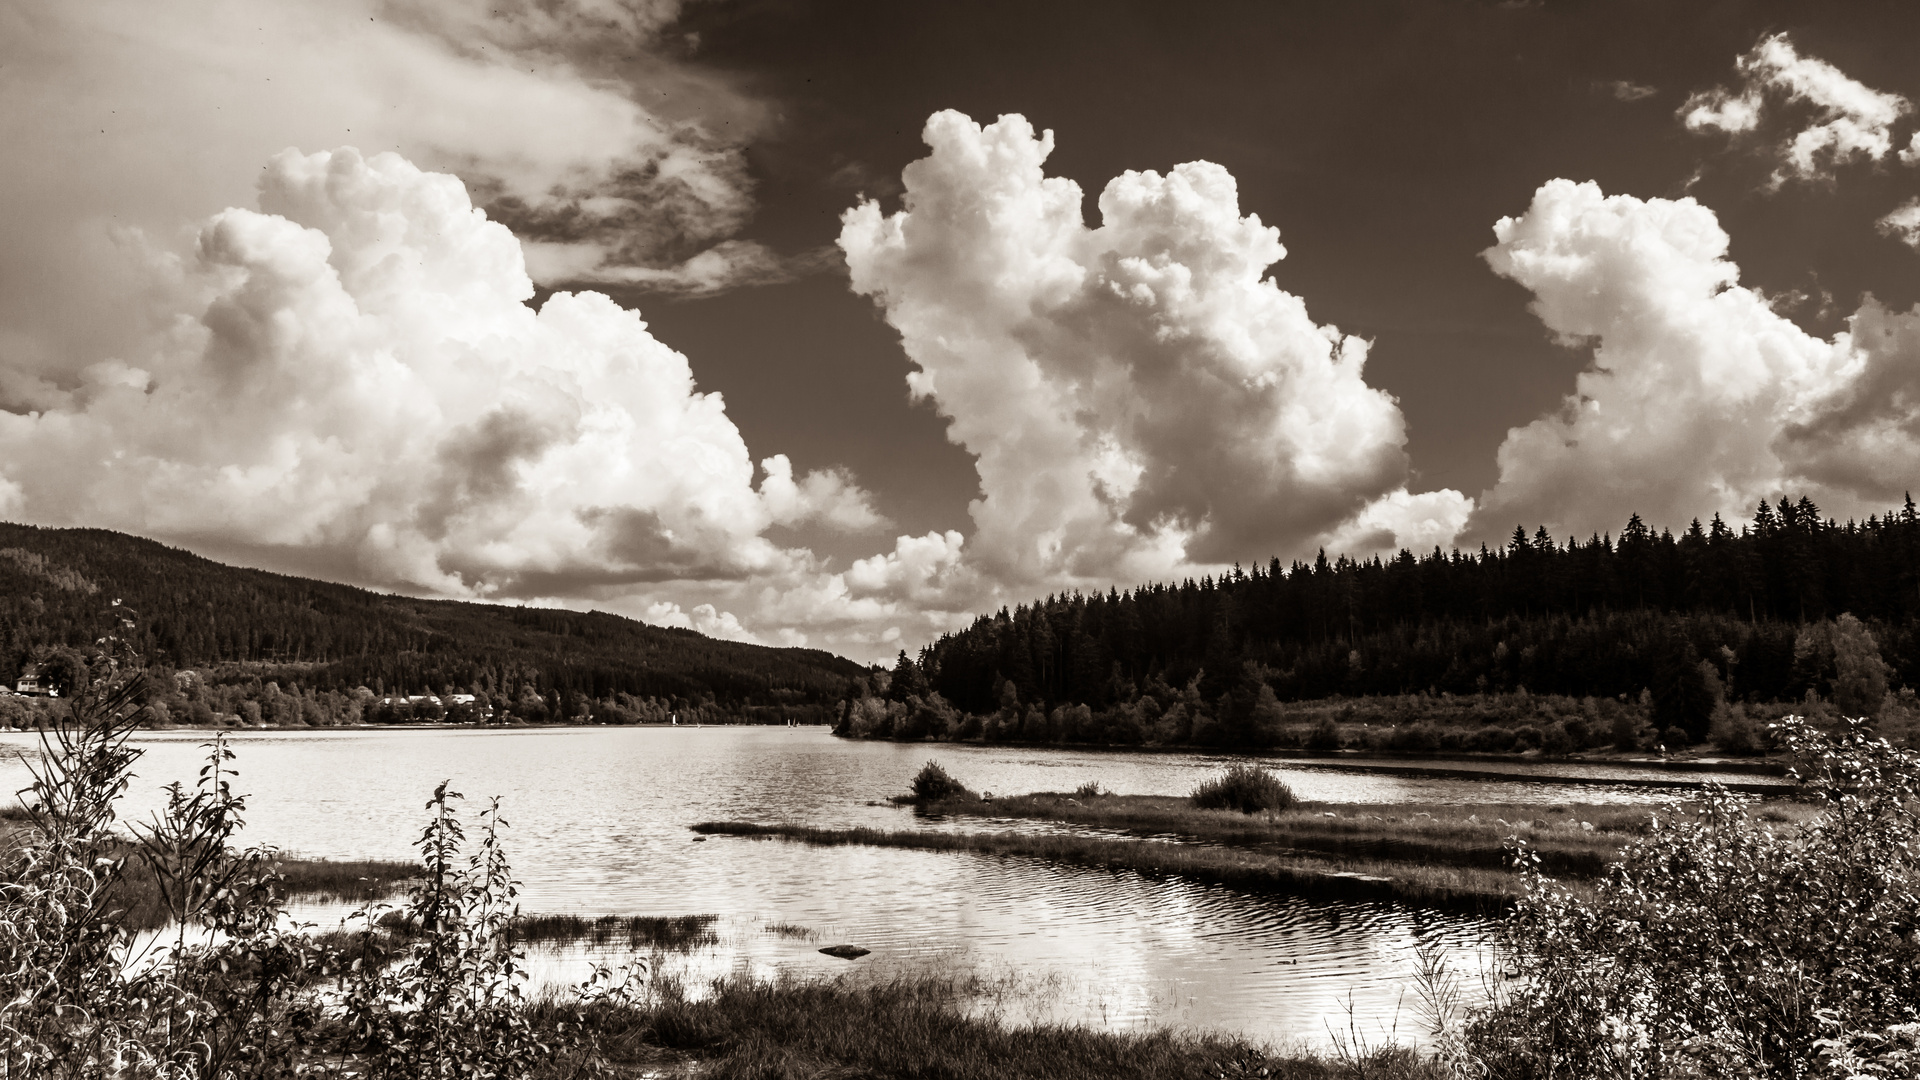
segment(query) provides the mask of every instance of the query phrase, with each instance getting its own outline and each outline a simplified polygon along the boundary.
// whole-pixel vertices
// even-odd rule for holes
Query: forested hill
[[[510,698],[528,689],[548,697],[610,699],[617,695],[730,705],[831,704],[864,668],[820,650],[766,647],[715,640],[689,630],[661,628],[611,614],[405,598],[334,584],[226,566],[155,542],[105,530],[38,528],[0,522],[0,675],[9,685],[38,649],[86,646],[103,631],[102,611],[116,598],[138,614],[137,648],[150,663],[176,668],[235,668],[318,692],[367,686],[388,695],[478,689]]]
[[[1920,685],[1920,517],[1913,504],[1860,522],[1836,523],[1804,499],[1759,507],[1752,521],[1735,529],[1716,517],[1676,535],[1652,532],[1635,516],[1619,535],[1566,540],[1517,529],[1505,548],[1355,561],[1343,559],[1239,569],[1217,580],[1149,585],[1124,593],[1060,596],[979,619],[897,667],[890,695],[900,700],[905,685],[930,688],[965,713],[988,714],[1018,703],[1103,708],[1136,699],[1153,687],[1183,687],[1203,672],[1199,699],[1237,723],[1265,685],[1283,702],[1343,695],[1503,692],[1613,697],[1651,691],[1663,713],[1696,717],[1720,694],[1734,700],[1776,701],[1832,692],[1835,665],[1829,621],[1847,612],[1859,618],[1877,641],[1891,686]]]

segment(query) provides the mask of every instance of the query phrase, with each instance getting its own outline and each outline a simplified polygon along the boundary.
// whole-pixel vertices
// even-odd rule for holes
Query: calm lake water
[[[250,793],[244,839],[318,857],[410,858],[432,788],[448,778],[473,812],[500,795],[525,911],[718,916],[718,942],[670,964],[693,985],[726,972],[840,974],[880,978],[914,968],[982,978],[982,1003],[1014,1020],[1064,1020],[1117,1028],[1169,1025],[1232,1031],[1275,1042],[1327,1043],[1331,1030],[1416,1035],[1418,1006],[1411,988],[1416,948],[1429,944],[1476,983],[1486,928],[1480,920],[1387,904],[1314,902],[1023,859],[862,847],[813,848],[771,840],[719,837],[696,843],[687,826],[717,818],[899,828],[1046,828],[1041,824],[929,821],[885,802],[930,758],[973,788],[1006,794],[1071,789],[1089,781],[1128,794],[1184,794],[1232,758],[1206,754],[1135,754],[837,740],[820,728],[369,730],[236,733],[237,791]],[[1684,778],[1670,773],[1594,769],[1594,782],[1573,784],[1356,771],[1298,760],[1269,761],[1303,799],[1337,802],[1623,802],[1675,797],[1621,781]],[[122,817],[144,818],[162,804],[162,784],[192,781],[202,761],[203,732],[147,733]],[[545,976],[575,979],[586,961],[576,949],[536,957]],[[815,951],[845,941],[874,951],[852,965]],[[28,783],[23,764],[0,761],[5,791]],[[4,732],[0,746],[34,751],[34,735]],[[805,937],[769,932],[773,926],[806,927]]]

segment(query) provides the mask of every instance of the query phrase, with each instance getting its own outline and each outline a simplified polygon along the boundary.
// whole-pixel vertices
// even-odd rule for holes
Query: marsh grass
[[[1414,1052],[1403,1047],[1369,1050],[1363,1059],[1344,1060],[1337,1055],[1282,1055],[1244,1040],[1161,1030],[1143,1033],[1102,1032],[1074,1026],[1007,1026],[975,1005],[983,989],[975,978],[919,974],[869,984],[849,978],[826,981],[723,979],[695,1001],[670,980],[661,980],[647,1000],[586,1013],[606,1063],[626,1073],[665,1077],[752,1077],[758,1080],[798,1080],[819,1077],[917,1077],[959,1080],[1159,1080],[1163,1078],[1269,1077],[1278,1080],[1343,1080],[1367,1076],[1438,1080],[1441,1074]]]
[[[716,943],[718,939],[713,927],[718,917],[714,915],[697,915],[666,917],[605,915],[594,917],[566,914],[522,915],[513,925],[514,936],[523,944],[554,943],[591,945],[598,948],[621,948],[685,952]]]
[[[806,941],[815,939],[816,935],[811,928],[795,924],[775,923],[764,926],[764,932],[783,938]]]
[[[819,846],[862,845],[940,851],[963,851],[998,856],[1025,857],[1221,884],[1249,891],[1276,892],[1332,899],[1396,900],[1456,910],[1483,911],[1499,908],[1519,895],[1519,880],[1508,871],[1295,853],[1273,853],[1234,847],[1056,834],[996,833],[960,833],[862,828],[822,829],[796,825],[708,821],[691,827],[700,834],[777,838]]]
[[[928,804],[926,812],[1056,821],[1148,836],[1174,835],[1188,840],[1274,852],[1316,853],[1383,864],[1416,864],[1499,871],[1510,869],[1509,841],[1524,838],[1546,871],[1566,878],[1597,878],[1629,840],[1645,834],[1655,813],[1678,821],[1693,813],[1686,802],[1657,807],[1590,804],[1491,804],[1458,806],[1443,804],[1297,804],[1289,811],[1254,815],[1196,808],[1187,799],[1165,796],[1109,795],[1088,802],[1058,793],[1038,793],[986,801],[960,800]],[[1782,800],[1766,803],[1763,812],[1775,821],[1801,821],[1815,814],[1814,806]]]

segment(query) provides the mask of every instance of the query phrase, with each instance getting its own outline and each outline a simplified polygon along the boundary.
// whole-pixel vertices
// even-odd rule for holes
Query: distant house
[[[15,692],[20,695],[35,696],[58,697],[58,691],[42,678],[40,668],[36,665],[27,669],[16,683]]]
[[[410,695],[403,698],[385,697],[381,699],[382,704],[390,706],[398,702],[411,706],[418,706],[426,704],[441,705],[441,700],[438,696],[430,695]]]

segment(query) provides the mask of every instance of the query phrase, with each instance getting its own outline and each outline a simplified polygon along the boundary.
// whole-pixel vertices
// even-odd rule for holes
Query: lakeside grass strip
[[[598,1036],[616,1075],[668,1078],[913,1077],[946,1080],[1185,1080],[1222,1077],[1303,1080],[1370,1077],[1441,1080],[1442,1069],[1410,1047],[1355,1048],[1349,1053],[1278,1052],[1242,1039],[1187,1031],[1110,1032],[1069,1025],[1011,1026],[998,1021],[997,988],[973,978],[921,974],[879,981],[724,978],[698,1000],[689,1000],[675,983],[644,1003],[589,1009],[583,1019]],[[540,1001],[533,1008],[535,1025],[573,1021],[574,1013],[556,1002]],[[556,1068],[550,1075],[579,1075]]]
[[[928,814],[1045,820],[1117,831],[1286,853],[1310,852],[1396,864],[1429,864],[1497,870],[1509,869],[1508,843],[1514,838],[1523,838],[1550,876],[1585,881],[1598,878],[1627,842],[1646,833],[1653,815],[1680,820],[1695,812],[1691,803],[1641,804],[1300,804],[1286,811],[1252,815],[1195,808],[1188,798],[1105,794],[1075,797],[1062,793],[1037,793],[993,799],[953,799],[926,804],[919,811]],[[1801,821],[1818,811],[1808,803],[1769,799],[1758,812],[1764,820]]]
[[[699,834],[778,838],[818,846],[859,845],[1025,857],[1111,869],[1129,870],[1155,877],[1174,876],[1251,891],[1274,892],[1325,899],[1397,901],[1458,911],[1489,912],[1501,909],[1519,894],[1518,878],[1510,872],[1468,867],[1419,866],[1362,859],[1330,859],[1156,841],[1015,833],[956,833],[866,828],[822,829],[799,825],[717,821],[690,826]]]
[[[1392,864],[1427,864],[1491,870],[1509,869],[1509,839],[1520,835],[1540,855],[1542,869],[1556,877],[1597,878],[1627,840],[1645,830],[1651,809],[1645,806],[1496,804],[1473,806],[1403,804],[1303,804],[1286,811],[1253,815],[1195,808],[1188,798],[1165,796],[1101,795],[1079,798],[1054,792],[990,799],[952,799],[928,804],[921,809],[926,814],[1047,820],[1151,836],[1173,834],[1184,839],[1284,853],[1308,852]]]

